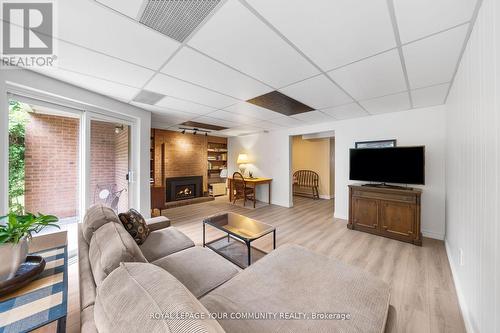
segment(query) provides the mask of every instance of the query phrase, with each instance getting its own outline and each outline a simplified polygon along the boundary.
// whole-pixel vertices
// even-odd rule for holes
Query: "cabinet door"
[[[361,198],[353,197],[353,221],[356,226],[367,227],[367,228],[376,229],[378,228],[378,202],[377,200]]]
[[[387,202],[381,201],[381,216],[382,231],[390,234],[408,238],[413,237],[416,214],[415,206],[411,204],[395,202]]]

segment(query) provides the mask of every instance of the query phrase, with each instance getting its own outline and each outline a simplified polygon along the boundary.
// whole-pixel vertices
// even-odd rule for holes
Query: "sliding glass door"
[[[131,156],[130,149],[131,127],[129,123],[116,119],[112,119],[92,116],[90,119],[90,125],[89,134],[90,144],[89,169],[89,195],[90,204],[102,203],[110,207],[117,213],[128,211],[130,204],[130,186],[131,178],[130,158]]]

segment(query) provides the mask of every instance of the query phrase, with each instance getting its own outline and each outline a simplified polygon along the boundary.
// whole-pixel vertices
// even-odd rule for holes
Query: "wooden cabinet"
[[[404,189],[369,186],[350,185],[349,188],[350,195],[348,228],[371,233],[419,245],[421,245],[422,239],[420,228],[420,211],[421,191],[417,189]]]

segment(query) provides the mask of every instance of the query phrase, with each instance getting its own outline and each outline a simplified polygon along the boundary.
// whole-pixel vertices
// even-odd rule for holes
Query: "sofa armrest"
[[[170,227],[171,224],[169,219],[163,216],[158,216],[160,217],[149,218],[151,219],[146,219],[146,223],[151,231],[154,231]]]

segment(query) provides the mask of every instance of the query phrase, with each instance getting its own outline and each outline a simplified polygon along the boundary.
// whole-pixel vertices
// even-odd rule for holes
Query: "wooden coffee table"
[[[251,242],[271,233],[273,234],[273,249],[276,249],[276,231],[275,227],[259,221],[254,220],[239,214],[228,212],[207,218],[203,220],[203,246],[211,249],[235,264],[242,268],[246,268],[259,259],[268,253],[251,246]],[[206,242],[206,225],[210,226],[227,233],[227,235],[208,242]]]

